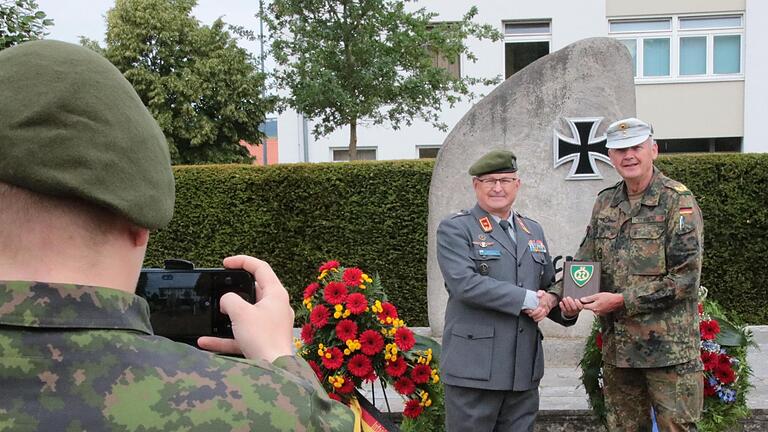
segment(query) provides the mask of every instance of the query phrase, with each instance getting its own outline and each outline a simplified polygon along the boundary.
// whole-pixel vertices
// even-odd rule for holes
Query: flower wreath
[[[705,301],[707,294],[706,288],[702,286],[699,291],[700,345],[701,358],[704,366],[704,407],[701,420],[696,424],[701,432],[714,432],[726,430],[750,414],[747,404],[747,394],[751,386],[748,380],[752,373],[747,361],[747,347],[753,344],[751,332],[743,326],[739,327],[731,323],[720,306],[714,301]],[[580,363],[582,371],[581,379],[589,398],[589,403],[594,413],[602,423],[606,425],[606,408],[602,390],[602,336],[599,319],[596,317]]]
[[[430,340],[415,335],[398,316],[397,308],[388,301],[378,276],[371,277],[356,267],[344,268],[336,261],[328,261],[319,267],[317,278],[305,288],[303,296],[304,307],[297,314],[297,321],[301,326],[301,338],[295,341],[298,352],[310,365],[330,397],[347,404],[353,402],[356,388],[362,388],[363,383],[372,383],[380,378],[383,385],[391,385],[405,400],[402,430],[429,431],[443,426],[443,394],[438,371],[438,345]]]

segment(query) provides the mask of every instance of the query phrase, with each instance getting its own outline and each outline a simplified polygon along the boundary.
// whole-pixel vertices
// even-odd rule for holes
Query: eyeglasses
[[[488,178],[477,178],[478,181],[482,183],[484,187],[489,188],[493,188],[497,182],[503,187],[509,187],[520,179],[515,177],[510,177],[492,178]]]

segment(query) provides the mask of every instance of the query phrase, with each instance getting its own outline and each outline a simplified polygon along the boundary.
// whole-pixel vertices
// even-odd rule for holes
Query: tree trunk
[[[351,119],[349,124],[350,128],[349,151],[349,159],[350,161],[358,159],[357,154],[357,143],[356,118]]]

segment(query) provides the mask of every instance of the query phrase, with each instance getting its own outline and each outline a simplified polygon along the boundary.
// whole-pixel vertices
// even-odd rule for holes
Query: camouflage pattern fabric
[[[354,415],[347,407],[328,398],[311,369],[304,361],[292,356],[279,357],[274,363],[217,356],[152,334],[147,303],[135,295],[111,289],[74,285],[0,281],[0,431],[84,431],[352,431]]]
[[[652,426],[649,409],[651,399],[656,412],[656,421],[660,431],[696,431],[696,423],[699,419],[703,404],[703,382],[697,360],[683,364],[659,368],[617,368],[611,365],[605,365],[603,371],[604,379],[612,384],[604,389],[605,400],[608,408],[607,419],[609,431],[634,432],[651,431]]]
[[[703,248],[703,222],[700,210],[693,195],[684,185],[665,176],[654,168],[654,176],[639,205],[631,209],[623,182],[599,192],[585,237],[576,255],[575,260],[602,262],[601,291],[623,294],[625,307],[601,318],[603,337],[603,359],[605,363],[620,367],[660,367],[685,363],[699,358],[699,321],[697,307]]]

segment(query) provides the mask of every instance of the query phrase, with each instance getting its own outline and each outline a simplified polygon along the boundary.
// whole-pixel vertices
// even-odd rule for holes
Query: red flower
[[[323,373],[318,364],[313,360],[308,360],[307,362],[318,378],[318,380],[322,381],[323,379]]]
[[[328,394],[330,398],[335,400],[339,402],[343,402],[341,396],[335,393],[328,393]]]
[[[311,323],[307,323],[302,326],[301,331],[301,338],[304,343],[308,345],[311,344],[312,340],[314,336],[314,330]]]
[[[413,393],[415,391],[416,387],[412,380],[406,377],[402,377],[395,382],[394,387],[397,392],[404,395],[408,395]]]
[[[345,301],[348,292],[346,287],[342,283],[333,281],[335,282],[329,282],[326,287],[323,294],[325,300],[329,303],[333,305],[341,304]]]
[[[349,370],[353,375],[361,378],[369,375],[372,370],[372,365],[371,361],[368,357],[363,354],[356,354],[348,361],[347,366]]]
[[[704,308],[702,303],[698,303],[698,313],[699,315],[703,315],[704,311]]]
[[[395,342],[400,351],[407,351],[411,349],[415,344],[415,339],[413,335],[412,331],[405,327],[401,327],[396,330],[395,337]]]
[[[352,314],[359,314],[364,312],[367,307],[367,300],[363,294],[359,293],[353,293],[347,296],[346,303],[347,309],[349,309]]]
[[[365,354],[371,356],[378,354],[383,349],[384,345],[384,340],[382,335],[378,332],[374,330],[365,330],[360,336],[361,351]]]
[[[393,319],[393,320],[398,318],[398,313],[396,308],[390,302],[386,302],[382,304],[382,312],[376,316],[381,320],[386,321],[386,318],[389,317]]]
[[[412,400],[407,401],[403,411],[403,415],[410,418],[416,418],[422,413],[423,409],[421,405],[419,400],[415,399],[410,399]]]
[[[378,377],[375,371],[375,370],[372,369],[370,374],[367,376],[363,378],[366,382],[368,382],[372,383],[378,379]]]
[[[344,379],[345,380],[341,387],[337,389],[337,392],[341,394],[347,394],[351,393],[354,389],[354,384],[352,378],[345,376]]]
[[[339,267],[339,262],[334,260],[330,260],[332,261],[327,261],[326,263],[322,264],[318,270],[319,273],[322,273],[324,271],[333,269]]]
[[[394,377],[398,377],[404,374],[407,369],[407,364],[402,356],[398,356],[396,362],[388,361],[385,370],[390,376]]]
[[[598,332],[596,336],[595,342],[597,347],[599,351],[602,351],[603,345],[603,339],[602,332]]]
[[[731,358],[732,357],[727,354],[723,353],[724,354],[719,354],[717,357],[717,367],[720,368],[731,368]]]
[[[330,358],[323,356],[322,361],[323,365],[328,369],[335,370],[342,366],[344,358],[344,354],[340,349],[336,347],[332,347],[326,351],[326,355],[330,353]]]
[[[713,375],[723,384],[728,384],[732,383],[735,379],[735,373],[729,365],[725,367],[718,367],[713,371]]]
[[[343,319],[336,325],[335,329],[337,337],[343,342],[356,339],[357,335],[358,328],[357,324],[353,321],[347,319]]]
[[[707,397],[716,395],[716,391],[715,387],[711,386],[708,379],[704,376],[704,396]]]
[[[428,382],[431,376],[432,370],[428,365],[423,364],[419,364],[414,367],[411,371],[410,375],[412,380],[417,384],[424,384]]]
[[[317,328],[321,328],[327,324],[329,319],[330,313],[327,307],[323,305],[316,305],[310,314],[310,323]]]
[[[353,268],[349,268],[344,271],[342,278],[343,282],[348,286],[353,287],[360,285],[363,272],[359,269],[354,267]]]
[[[304,291],[304,295],[303,298],[306,299],[310,298],[316,293],[320,286],[318,282],[315,282],[308,284]]]
[[[705,320],[700,322],[700,328],[701,338],[704,340],[713,340],[720,331],[719,325],[717,321],[712,319],[713,320]]]
[[[718,360],[719,354],[707,351],[702,351],[701,356],[705,371],[710,371],[716,368],[718,364]]]

